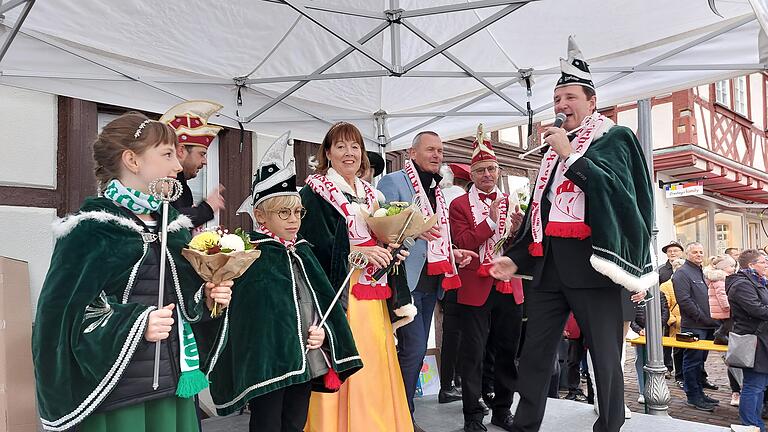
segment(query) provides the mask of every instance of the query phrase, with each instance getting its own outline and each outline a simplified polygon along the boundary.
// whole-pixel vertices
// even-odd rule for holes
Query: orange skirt
[[[350,294],[347,314],[356,345],[363,362],[363,368],[345,381],[337,393],[312,393],[305,432],[414,432],[394,342],[394,337],[387,307],[385,300],[359,300]],[[356,273],[350,280],[357,280]]]

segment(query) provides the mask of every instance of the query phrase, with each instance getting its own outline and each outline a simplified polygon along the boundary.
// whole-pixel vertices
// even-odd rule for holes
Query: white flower
[[[243,239],[239,236],[235,234],[226,234],[221,237],[220,242],[220,247],[223,249],[230,249],[234,251],[244,251],[245,247]]]

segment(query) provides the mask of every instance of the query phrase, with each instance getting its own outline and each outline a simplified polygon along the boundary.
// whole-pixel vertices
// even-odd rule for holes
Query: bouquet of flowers
[[[427,218],[416,205],[406,202],[398,202],[395,201],[387,203],[381,203],[376,211],[371,215],[362,210],[362,214],[368,226],[378,239],[386,243],[399,243],[406,237],[416,237],[432,228],[435,224],[437,220],[437,214]]]
[[[234,233],[220,227],[212,231],[205,231],[194,236],[186,248],[182,250],[182,255],[187,259],[198,274],[203,280],[217,284],[240,277],[260,255],[261,251],[255,249],[251,243],[247,233],[240,228],[236,229]],[[221,314],[215,302],[210,316],[216,318]]]

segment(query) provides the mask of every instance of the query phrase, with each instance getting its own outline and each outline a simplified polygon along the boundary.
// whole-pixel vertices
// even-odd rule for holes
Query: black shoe
[[[482,418],[478,419],[479,418],[473,418],[464,421],[464,432],[484,432],[488,429],[482,424]]]
[[[707,403],[700,399],[698,400],[688,400],[687,399],[686,404],[694,408],[702,411],[713,412],[715,407],[714,405],[710,404]]]
[[[506,411],[499,413],[494,412],[491,419],[491,424],[499,427],[507,431],[512,431],[513,419],[514,417],[508,409]]]
[[[768,405],[763,405],[763,407],[761,413],[761,417],[764,419],[768,419]]]
[[[684,382],[681,380],[677,380],[676,382],[679,388],[684,390]]]
[[[483,414],[483,415],[487,415],[490,411],[489,407],[488,406],[484,401],[485,400],[481,399],[478,401],[481,408],[482,408]]]
[[[581,389],[576,389],[574,390],[569,390],[569,393],[567,394],[565,398],[569,400],[572,400],[580,402],[585,402],[587,401],[587,397],[583,392]]]
[[[705,394],[703,397],[704,402],[708,404],[715,405],[719,405],[720,403],[720,401],[709,396]]]
[[[454,387],[450,387],[446,390],[441,389],[438,394],[438,403],[442,404],[447,403],[458,401],[462,399],[462,394],[459,390]]]
[[[712,383],[707,379],[705,379],[701,384],[704,389],[713,390],[718,390],[719,388],[718,386]]]
[[[424,430],[415,423],[413,423],[413,426],[414,432],[425,432]]]

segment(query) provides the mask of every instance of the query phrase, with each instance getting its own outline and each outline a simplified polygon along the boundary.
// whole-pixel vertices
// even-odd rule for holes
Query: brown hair
[[[357,142],[361,147],[361,160],[360,167],[356,174],[359,176],[366,174],[370,168],[370,164],[362,135],[358,128],[352,124],[345,122],[337,122],[327,132],[315,157],[317,162],[316,172],[320,174],[325,175],[330,167],[330,162],[326,155],[326,151],[329,151],[333,143],[341,140],[345,140]]]
[[[749,268],[749,264],[753,264],[759,260],[762,255],[758,250],[754,249],[748,249],[741,252],[738,259],[740,268],[745,269]]]
[[[95,174],[99,190],[103,191],[109,181],[118,177],[121,172],[123,151],[129,150],[139,155],[143,153],[150,148],[166,143],[177,144],[177,138],[173,129],[164,123],[152,120],[143,126],[137,139],[136,135],[140,126],[148,119],[144,114],[137,112],[129,112],[124,114],[107,124],[97,138],[93,145],[93,157],[95,161]]]

